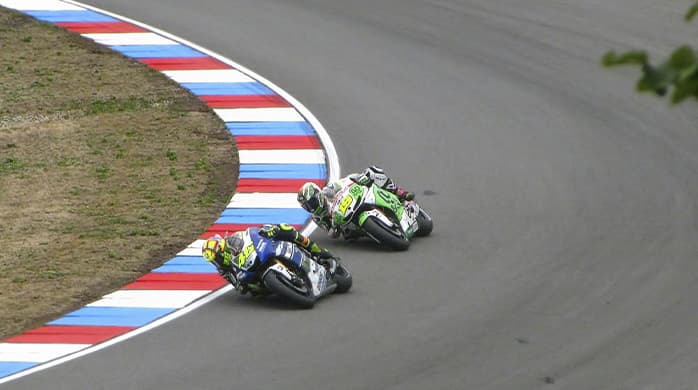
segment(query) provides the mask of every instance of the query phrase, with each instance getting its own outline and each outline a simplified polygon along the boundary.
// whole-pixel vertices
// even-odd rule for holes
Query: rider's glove
[[[373,181],[369,174],[368,175],[365,171],[364,173],[356,175],[351,177],[351,180],[361,185],[365,186],[369,186],[371,185]]]
[[[276,225],[265,224],[259,231],[259,234],[264,237],[267,238],[271,238],[275,237],[279,230],[279,227]]]

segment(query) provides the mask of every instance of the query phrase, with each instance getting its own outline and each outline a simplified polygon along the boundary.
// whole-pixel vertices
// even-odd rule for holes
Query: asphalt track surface
[[[444,0],[324,0],[143,0],[135,2],[92,0],[93,5],[166,30],[243,64],[292,94],[319,118],[335,142],[344,174],[376,162],[416,195],[436,219],[433,236],[416,241],[407,253],[380,252],[372,246],[331,242],[318,232],[312,236],[335,250],[352,269],[355,282],[350,294],[328,298],[309,311],[296,311],[278,302],[241,298],[229,293],[183,317],[117,345],[6,384],[7,389],[571,389],[694,389],[698,382],[698,128],[695,102],[673,109],[661,100],[632,93],[637,70],[603,70],[599,65],[599,57],[611,48],[647,47],[656,59],[695,36],[696,26],[681,22],[689,1],[605,0],[586,1]]]

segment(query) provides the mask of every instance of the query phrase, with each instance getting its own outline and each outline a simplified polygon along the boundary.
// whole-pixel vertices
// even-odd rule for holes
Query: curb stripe
[[[123,46],[134,45],[177,45],[176,42],[153,33],[147,32],[122,33],[97,33],[81,34],[85,37],[92,40],[101,45],[114,46],[125,45]]]
[[[324,165],[325,160],[323,151],[319,149],[280,150],[239,150],[239,156],[240,164],[252,165],[257,164],[276,164],[299,165]]]
[[[210,227],[207,232],[203,233],[200,238],[204,239],[212,236],[216,234],[223,235],[227,233],[233,233],[239,231],[241,231],[253,226],[259,226],[261,223],[247,224],[243,224],[237,223],[235,224],[215,224]],[[297,224],[289,224],[297,229],[301,229],[303,225]]]
[[[113,50],[117,51],[126,56],[138,59],[143,58],[193,57],[204,57],[205,54],[186,46],[179,44],[175,45],[118,45],[108,46]]]
[[[5,361],[5,357],[11,356],[15,359],[10,362],[36,362],[40,363],[48,361],[64,355],[76,352],[89,346],[89,344],[64,344],[56,343],[52,344],[36,343],[2,343],[0,346],[0,360]]]
[[[216,220],[216,224],[226,224],[237,223],[255,225],[276,223],[276,221],[286,221],[284,223],[300,225],[304,224],[307,219],[307,213],[302,209],[226,209],[221,216]]]
[[[214,234],[226,234],[267,223],[289,223],[307,235],[315,228],[306,214],[295,201],[295,192],[307,180],[321,185],[338,177],[339,167],[334,146],[320,123],[300,102],[264,78],[234,62],[180,38],[139,22],[70,0],[0,0],[0,5],[18,10],[37,19],[54,23],[114,50],[159,71],[200,97],[224,122],[239,146],[240,172],[236,193],[217,222],[173,258],[115,292],[40,327],[0,342],[0,384],[88,354],[132,337],[179,317],[231,290],[231,286],[199,254],[204,239]]]
[[[278,95],[263,95],[239,96],[205,95],[207,96],[199,96],[203,100],[212,108],[251,108],[274,107],[288,107],[291,105]]]
[[[296,191],[292,193],[236,193],[227,207],[228,209],[233,208],[276,208],[297,208],[297,196]]]
[[[0,361],[0,378],[8,376],[12,374],[26,370],[38,365],[42,362],[30,362],[8,361]]]
[[[304,122],[304,118],[293,108],[244,108],[222,109],[214,109],[214,112],[225,122]]]
[[[47,323],[50,325],[80,325],[103,326],[130,326],[137,327],[142,326],[159,318],[175,310],[168,308],[120,307],[97,307],[87,306],[70,313],[58,319]]]
[[[154,273],[190,273],[207,274],[216,273],[215,268],[203,260],[201,256],[197,255],[198,256],[179,256],[169,261],[165,264],[151,271]],[[196,254],[201,252],[200,248],[195,250]]]
[[[308,123],[301,121],[282,121],[270,122],[249,121],[245,122],[230,122],[226,123],[227,128],[229,129],[234,136],[241,136],[245,135],[250,136],[260,136],[265,135],[269,136],[290,135],[310,135],[315,136],[314,130]]]
[[[135,327],[109,326],[68,326],[48,325],[24,333],[24,334],[7,339],[3,342],[12,343],[56,343],[56,339],[64,343],[77,344],[94,344],[102,342],[135,329]]]
[[[39,20],[53,23],[62,22],[114,22],[118,20],[111,17],[91,11],[81,10],[76,10],[41,11],[35,10],[37,11],[23,11],[27,14]]]
[[[114,21],[116,22],[59,22],[54,24],[74,32],[81,33],[120,33],[143,32],[148,30],[123,22]]]
[[[201,248],[205,240],[198,239],[189,246],[178,253],[176,257],[170,260],[174,262],[180,257],[196,257],[197,259],[201,259]],[[215,272],[214,267],[206,262],[209,266],[210,271],[204,273],[211,273]],[[162,266],[170,265],[170,261],[169,261]],[[175,265],[174,263],[171,265]]]
[[[279,150],[284,149],[320,149],[321,146],[317,138],[310,136],[239,136],[236,137],[238,149],[275,149]]]
[[[240,164],[240,178],[271,179],[290,179],[299,178],[312,180],[313,179],[322,179],[326,177],[325,164],[271,164]]]
[[[126,308],[130,307],[149,308],[167,308],[178,309],[199,298],[208,293],[208,291],[194,290],[128,290],[120,290],[113,293],[106,295],[102,299],[87,305],[87,307],[122,307]]]
[[[84,11],[85,8],[73,4],[52,0],[3,0],[1,4],[6,7],[26,12],[27,11],[35,11],[39,10],[48,11],[64,11],[71,10]]]
[[[191,273],[150,273],[145,275],[133,282],[123,287],[123,289],[158,290],[215,290],[227,284],[227,282],[215,273],[189,274]]]
[[[285,179],[241,178],[238,182],[236,192],[257,192],[280,193],[287,193],[292,192],[294,193],[307,181],[313,182],[319,186],[324,186],[326,180],[322,178]]]
[[[223,95],[230,95],[234,96],[239,95],[272,95],[275,93],[261,83],[255,82],[221,82],[217,83],[207,82],[186,82],[180,84],[185,88],[189,89],[194,94],[198,96]]]
[[[187,70],[210,69],[230,69],[232,67],[216,59],[209,57],[181,57],[177,58],[142,58],[137,60],[157,70]]]
[[[216,83],[222,80],[231,83],[247,83],[256,82],[252,78],[237,70],[233,69],[204,69],[202,70],[173,70],[163,71],[163,73],[178,83]],[[221,96],[228,98],[224,93]]]

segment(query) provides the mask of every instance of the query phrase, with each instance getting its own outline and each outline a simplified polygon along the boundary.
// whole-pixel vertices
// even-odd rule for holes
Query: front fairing
[[[351,223],[356,213],[362,206],[366,202],[371,203],[370,199],[365,199],[366,197],[371,195],[370,191],[365,187],[355,183],[352,183],[337,192],[332,203],[331,208],[333,223],[337,226],[343,226]]]
[[[290,242],[273,240],[260,236],[258,228],[250,228],[243,233],[243,248],[237,259],[238,279],[243,282],[248,283],[252,283],[259,280],[258,272],[268,268],[267,263],[276,259],[282,260],[291,266],[300,267],[305,259],[305,256],[300,248],[296,245]]]

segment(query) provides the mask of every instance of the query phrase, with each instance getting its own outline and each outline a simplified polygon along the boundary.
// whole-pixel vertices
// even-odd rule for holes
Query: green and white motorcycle
[[[396,195],[375,185],[367,187],[354,182],[350,182],[336,193],[330,205],[330,211],[334,225],[345,231],[359,232],[358,236],[365,235],[369,237],[379,244],[397,250],[407,250],[411,239],[415,236],[426,236],[430,234],[433,228],[432,218],[414,201],[401,201]]]

